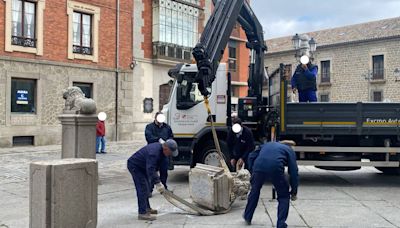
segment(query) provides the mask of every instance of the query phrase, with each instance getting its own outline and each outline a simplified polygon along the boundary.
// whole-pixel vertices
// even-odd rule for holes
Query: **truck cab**
[[[173,159],[173,164],[182,165],[193,165],[198,162],[213,165],[219,164],[218,156],[213,146],[210,124],[204,102],[204,96],[199,92],[198,83],[192,80],[195,76],[197,72],[197,68],[196,64],[187,64],[181,67],[180,74],[181,77],[176,78],[170,96],[169,102],[164,106],[162,112],[167,116],[167,122],[171,127],[174,134],[174,138],[177,142],[179,146],[179,156]],[[207,88],[210,94],[208,98],[212,112],[212,116],[221,144],[222,149],[228,158],[228,153],[225,141],[227,130],[227,109],[228,105],[227,92],[227,73],[225,64],[220,64],[216,74],[216,80],[212,83],[211,87]]]

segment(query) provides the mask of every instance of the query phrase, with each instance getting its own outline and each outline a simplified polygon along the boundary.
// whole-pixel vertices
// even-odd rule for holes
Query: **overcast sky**
[[[265,38],[267,39],[284,36],[291,36],[297,33],[302,33],[360,23],[388,18],[400,17],[400,0],[251,0],[251,5],[265,32]]]

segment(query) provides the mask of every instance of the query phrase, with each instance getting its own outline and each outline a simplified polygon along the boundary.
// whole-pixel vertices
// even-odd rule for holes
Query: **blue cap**
[[[167,139],[165,143],[172,153],[173,158],[174,157],[178,156],[179,152],[178,151],[178,146],[175,140],[171,139]]]

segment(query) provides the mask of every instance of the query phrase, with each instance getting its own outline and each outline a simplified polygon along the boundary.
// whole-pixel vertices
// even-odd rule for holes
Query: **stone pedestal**
[[[198,163],[195,168],[191,169],[189,173],[189,189],[192,200],[196,203],[210,210],[215,211],[221,211],[226,210],[230,207],[231,203],[231,191],[232,179],[229,179],[223,168]]]
[[[30,164],[30,228],[95,228],[97,224],[97,205],[98,165],[96,160],[88,159],[62,159],[62,160],[35,162]]]
[[[67,114],[66,114],[58,115],[62,125],[62,158],[85,158],[96,159],[96,124],[98,120],[96,115]]]

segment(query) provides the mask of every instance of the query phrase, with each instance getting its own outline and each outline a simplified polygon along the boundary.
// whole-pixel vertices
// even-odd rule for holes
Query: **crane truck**
[[[250,51],[250,60],[248,82],[248,97],[239,98],[238,117],[252,130],[256,140],[262,143],[274,138],[281,140],[290,139],[296,142],[295,150],[299,165],[311,165],[326,169],[343,170],[351,170],[366,166],[373,166],[385,173],[400,174],[400,103],[327,103],[323,102],[307,103],[290,103],[287,98],[288,77],[285,73],[285,64],[280,64],[268,79],[269,90],[267,96],[263,96],[263,82],[267,79],[264,67],[264,59],[267,48],[264,40],[262,27],[247,1],[243,0],[214,0],[215,8],[208,21],[198,43],[191,52],[197,64],[178,64],[167,73],[175,80],[169,101],[162,109],[167,118],[167,123],[171,126],[180,151],[179,156],[173,159],[172,165],[189,165],[194,166],[197,162],[212,165],[219,165],[219,158],[212,137],[210,119],[214,122],[225,161],[230,161],[228,147],[225,140],[231,124],[230,77],[225,65],[220,62],[235,23],[239,23],[244,30],[247,38],[246,46]],[[204,106],[204,96],[208,97],[212,112],[211,117],[207,113]],[[270,93],[277,85],[279,89],[276,94]]]

